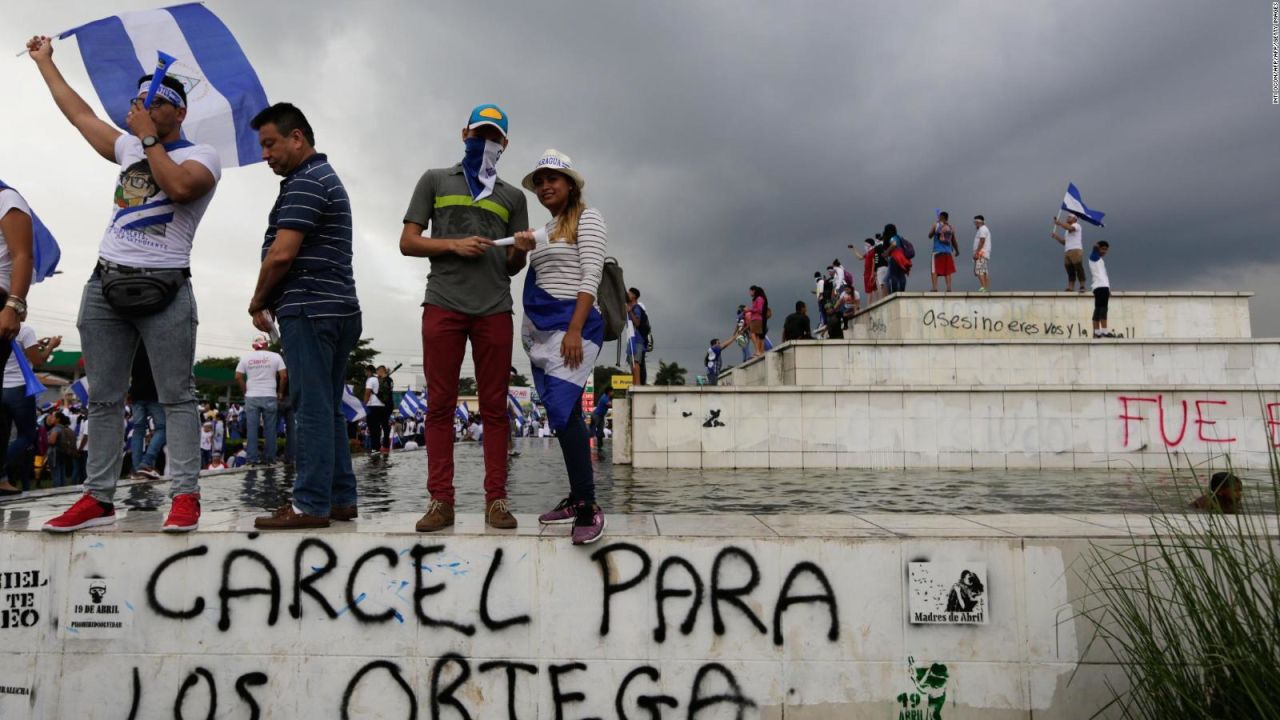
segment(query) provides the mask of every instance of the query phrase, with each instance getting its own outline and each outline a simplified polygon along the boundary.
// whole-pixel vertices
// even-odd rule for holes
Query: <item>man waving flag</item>
[[[1070,213],[1079,219],[1099,227],[1104,227],[1103,218],[1105,213],[1088,208],[1083,201],[1079,191],[1073,183],[1069,183],[1067,191],[1060,209]]]
[[[125,114],[138,91],[138,78],[155,69],[159,50],[177,58],[166,74],[182,82],[187,94],[187,113],[183,128],[187,141],[215,146],[224,167],[246,165],[261,161],[256,132],[250,126],[251,119],[269,104],[256,73],[228,28],[211,12],[198,2],[159,9],[124,13],[88,23],[57,35],[60,40],[75,35],[94,89],[114,124],[126,130]]]

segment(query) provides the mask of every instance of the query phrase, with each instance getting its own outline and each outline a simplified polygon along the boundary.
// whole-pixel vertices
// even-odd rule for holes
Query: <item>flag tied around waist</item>
[[[48,229],[32,209],[31,216],[33,236],[32,240],[33,250],[33,282],[41,282],[54,274],[61,257],[59,245]],[[17,190],[0,180],[0,190]]]
[[[1103,227],[1104,212],[1089,209],[1084,203],[1079,191],[1073,183],[1069,183],[1067,191],[1060,208],[1074,215],[1079,219],[1099,227]]]
[[[187,93],[187,115],[183,123],[183,134],[188,140],[216,147],[223,166],[241,166],[261,161],[256,132],[250,127],[251,118],[270,104],[256,73],[232,34],[216,15],[197,2],[158,9],[123,13],[86,24],[57,35],[60,40],[75,35],[93,87],[112,121],[127,132],[125,116],[138,91],[138,80],[156,67],[157,52],[163,50],[177,58],[166,73],[182,83]]]
[[[398,406],[400,413],[406,417],[415,417],[419,414],[423,414],[427,411],[427,406],[426,402],[410,389],[404,393]]]
[[[348,423],[353,423],[365,418],[367,414],[364,406],[360,400],[353,394],[349,386],[344,386],[344,391],[342,403],[342,412]]]

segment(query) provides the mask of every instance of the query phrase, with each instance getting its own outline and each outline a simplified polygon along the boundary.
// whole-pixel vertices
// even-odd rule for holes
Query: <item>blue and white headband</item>
[[[164,85],[160,85],[155,92],[155,96],[163,99],[177,107],[185,107],[186,103],[177,91]],[[138,97],[145,97],[150,87],[150,82],[149,80],[140,84],[139,88]]]

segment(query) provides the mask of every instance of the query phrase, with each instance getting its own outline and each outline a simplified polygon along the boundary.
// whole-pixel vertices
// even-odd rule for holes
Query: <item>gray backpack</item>
[[[604,341],[619,340],[627,320],[627,288],[623,275],[623,271],[615,258],[605,257],[602,273],[596,299],[604,322]]]

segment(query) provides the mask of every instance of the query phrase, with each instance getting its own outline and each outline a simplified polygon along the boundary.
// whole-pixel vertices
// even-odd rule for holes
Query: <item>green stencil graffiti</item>
[[[908,657],[908,675],[915,691],[900,693],[896,699],[900,706],[896,720],[943,720],[942,712],[946,699],[946,690],[949,677],[947,666],[936,662],[924,667],[917,667],[914,657]]]

